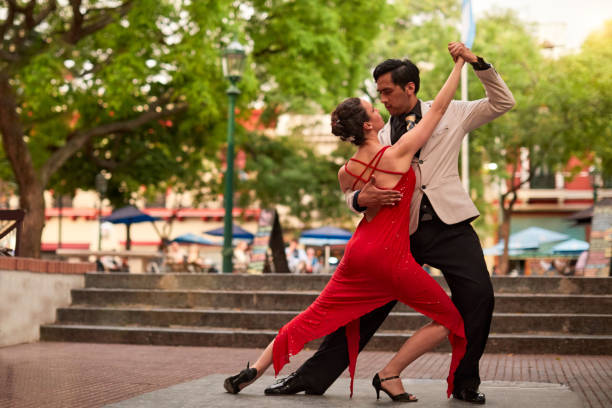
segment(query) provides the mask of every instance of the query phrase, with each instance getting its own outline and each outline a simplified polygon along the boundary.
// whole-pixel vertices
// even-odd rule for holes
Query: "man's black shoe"
[[[288,377],[281,379],[277,380],[274,384],[264,390],[265,395],[292,395],[300,392],[305,391],[307,395],[322,395],[322,393],[315,392],[311,390],[309,390],[302,380],[302,378],[296,373],[291,373]]]
[[[484,394],[476,390],[468,388],[462,390],[457,392],[453,392],[453,398],[475,404],[485,404],[486,399]]]

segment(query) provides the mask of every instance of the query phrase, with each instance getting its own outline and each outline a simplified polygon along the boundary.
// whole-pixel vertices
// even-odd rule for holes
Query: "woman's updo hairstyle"
[[[358,146],[362,144],[365,140],[363,128],[363,123],[369,121],[369,117],[366,111],[363,107],[359,98],[352,97],[345,100],[337,106],[331,116],[332,133],[337,136],[343,141],[348,141]]]

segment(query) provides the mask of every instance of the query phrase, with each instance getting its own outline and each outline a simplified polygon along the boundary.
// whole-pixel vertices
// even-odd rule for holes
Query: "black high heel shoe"
[[[377,401],[380,397],[380,392],[381,390],[387,394],[393,401],[398,402],[416,402],[419,400],[412,395],[408,393],[404,393],[396,395],[393,395],[388,391],[382,387],[382,382],[393,379],[398,379],[400,376],[394,376],[386,378],[381,379],[377,373],[372,380],[372,384],[375,389],[377,396]]]
[[[236,394],[240,392],[241,390],[240,386],[243,384],[247,384],[251,382],[256,378],[257,374],[257,368],[249,368],[249,363],[247,363],[247,368],[241,371],[239,374],[226,378],[224,382],[224,386],[225,390],[229,393]]]

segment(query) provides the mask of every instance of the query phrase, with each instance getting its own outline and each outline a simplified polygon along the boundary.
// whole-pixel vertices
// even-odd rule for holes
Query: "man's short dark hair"
[[[373,74],[375,81],[377,81],[379,77],[391,71],[391,78],[393,83],[404,88],[409,82],[413,82],[415,85],[415,94],[419,91],[420,85],[419,69],[417,67],[413,62],[407,59],[403,60],[393,59],[387,59],[376,67]]]

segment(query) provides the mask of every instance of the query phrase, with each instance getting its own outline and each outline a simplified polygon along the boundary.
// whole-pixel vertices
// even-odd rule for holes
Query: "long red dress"
[[[452,393],[455,370],[465,353],[466,343],[462,318],[453,303],[435,280],[424,271],[411,255],[409,235],[409,208],[416,178],[412,169],[405,173],[395,173],[376,168],[388,146],[382,148],[366,166],[361,175],[351,175],[364,182],[368,182],[361,177],[368,170],[402,175],[394,189],[403,193],[402,199],[396,205],[381,208],[372,220],[362,219],[346,248],[343,258],[327,285],[314,302],[305,310],[280,329],[273,346],[273,359],[275,374],[289,361],[289,357],[298,353],[306,343],[333,332],[342,326],[346,326],[351,381],[350,388],[352,397],[354,374],[359,344],[359,317],[394,300],[398,300],[450,329],[449,340],[452,347],[452,357],[448,379],[447,397]]]

